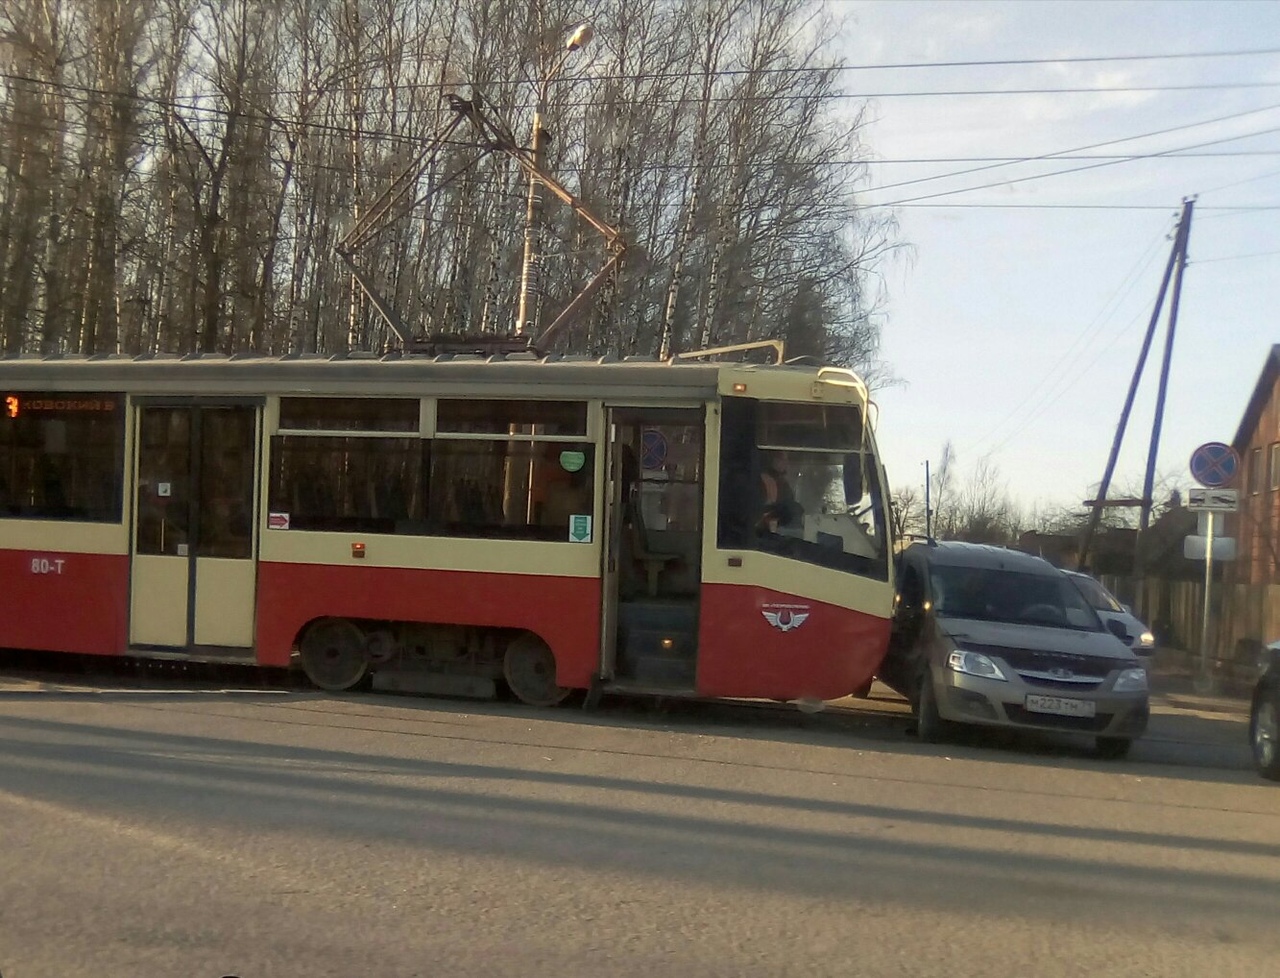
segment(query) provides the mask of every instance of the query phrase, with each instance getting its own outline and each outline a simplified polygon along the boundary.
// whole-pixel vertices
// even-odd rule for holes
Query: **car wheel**
[[[1257,770],[1260,775],[1271,780],[1280,781],[1280,697],[1280,689],[1260,689],[1255,693],[1250,720],[1250,740]]]
[[[917,734],[920,740],[926,743],[939,743],[945,740],[951,732],[953,726],[940,715],[930,674],[926,671],[921,686],[917,710]]]
[[[1099,758],[1108,759],[1121,759],[1129,753],[1133,742],[1132,738],[1118,737],[1097,737],[1095,745],[1095,753]]]

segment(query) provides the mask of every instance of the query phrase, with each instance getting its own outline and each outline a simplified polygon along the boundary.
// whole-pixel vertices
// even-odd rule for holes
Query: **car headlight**
[[[1149,687],[1147,672],[1142,668],[1130,668],[1122,671],[1116,679],[1113,689],[1117,693],[1147,691]]]
[[[1149,631],[1144,631],[1139,636],[1136,644],[1143,648],[1149,648],[1154,646],[1155,642],[1153,633]]]
[[[1280,668],[1280,643],[1270,643],[1262,648],[1258,655],[1257,664],[1257,670],[1259,677],[1263,676],[1269,669],[1274,662]]]
[[[955,650],[948,655],[948,666],[951,670],[961,673],[984,678],[1007,681],[1007,678],[997,664],[987,656],[979,653],[963,650]]]

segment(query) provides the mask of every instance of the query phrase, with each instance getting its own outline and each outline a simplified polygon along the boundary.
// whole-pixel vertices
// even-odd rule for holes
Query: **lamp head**
[[[584,22],[576,27],[566,42],[566,50],[572,52],[580,49],[584,47],[589,43],[593,36],[593,29],[590,23]]]

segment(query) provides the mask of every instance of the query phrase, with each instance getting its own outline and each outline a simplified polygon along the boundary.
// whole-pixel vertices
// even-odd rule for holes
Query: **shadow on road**
[[[318,832],[334,854],[374,839],[434,851],[503,856],[570,869],[617,870],[696,882],[773,889],[861,901],[898,899],[950,908],[1052,913],[1054,904],[1120,918],[1136,900],[1159,901],[1176,892],[1179,913],[1226,915],[1251,927],[1274,923],[1279,843],[971,814],[946,805],[916,809],[865,798],[851,801],[789,796],[770,791],[763,773],[758,790],[659,782],[612,774],[583,774],[496,764],[450,762],[300,746],[281,746],[215,737],[151,733],[86,723],[0,717],[0,784],[4,790],[66,806],[119,812],[130,823],[214,822],[257,832],[267,829]],[[1250,870],[1186,869],[1167,854],[1189,850],[1247,859]],[[1125,866],[1093,846],[1124,845]],[[937,836],[904,838],[914,826],[939,830]],[[1041,845],[1009,848],[1016,836],[1043,840]],[[936,840],[967,831],[964,846]]]

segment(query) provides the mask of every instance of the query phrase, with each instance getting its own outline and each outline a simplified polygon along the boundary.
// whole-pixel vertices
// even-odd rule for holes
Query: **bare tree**
[[[388,334],[334,255],[334,246],[389,182],[416,165],[422,149],[452,116],[443,94],[478,92],[514,133],[528,133],[535,92],[581,8],[565,0],[12,0],[0,8],[0,341],[5,350],[189,351],[381,349]],[[818,0],[598,0],[591,10],[598,40],[547,88],[548,164],[579,198],[624,232],[632,250],[583,317],[560,336],[558,350],[640,355],[766,338],[785,338],[793,354],[875,369],[880,325],[877,267],[896,249],[894,225],[857,205],[862,119],[834,111],[840,76],[833,23]],[[415,177],[405,219],[389,224],[367,244],[369,273],[411,326],[423,332],[509,331],[517,304],[525,179],[515,166],[467,133],[449,141]],[[542,257],[537,293],[544,322],[563,307],[606,258],[604,242],[565,208],[551,205],[537,229]]]
[[[915,486],[901,486],[893,490],[890,501],[890,510],[891,528],[895,539],[902,540],[914,535],[921,535],[926,532],[927,526],[922,494]]]
[[[951,442],[944,443],[939,463],[932,473],[933,517],[934,535],[939,538],[1005,545],[1015,542],[1025,520],[1019,508],[1012,499],[997,466],[988,458],[980,458],[967,474],[961,474]]]

